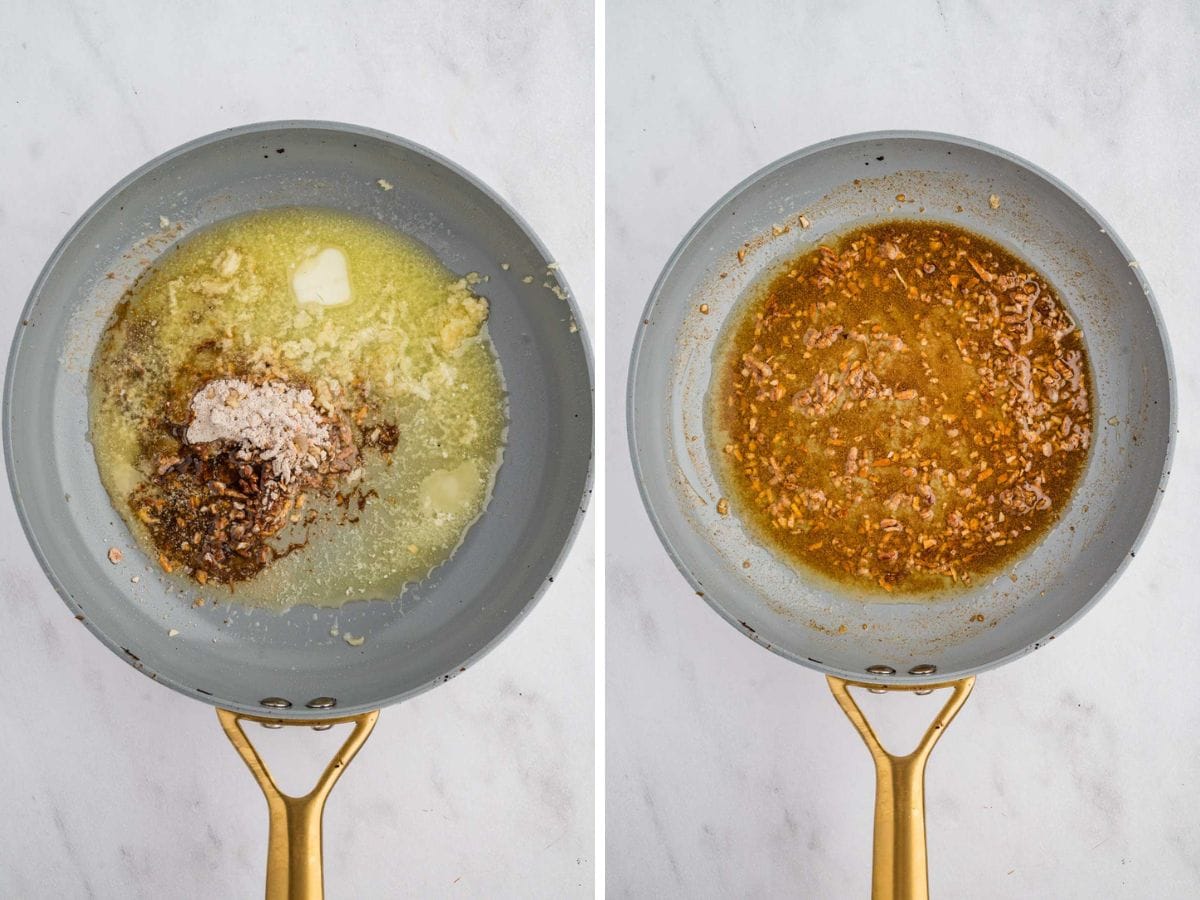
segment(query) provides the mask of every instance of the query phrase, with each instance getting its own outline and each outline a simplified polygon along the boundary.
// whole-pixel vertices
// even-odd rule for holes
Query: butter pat
[[[440,514],[453,514],[459,512],[469,505],[479,488],[480,480],[478,469],[473,461],[469,460],[452,469],[440,469],[433,472],[422,480],[420,487],[420,497],[423,510],[427,513]]]
[[[339,248],[327,247],[305,259],[296,266],[292,276],[292,286],[298,305],[315,304],[326,307],[344,305],[352,300],[346,255]]]

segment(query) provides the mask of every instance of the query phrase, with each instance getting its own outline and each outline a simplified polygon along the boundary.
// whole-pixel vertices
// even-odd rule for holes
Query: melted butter
[[[450,558],[488,503],[503,449],[508,417],[503,377],[486,329],[486,302],[470,292],[471,282],[452,273],[422,244],[374,223],[327,209],[293,208],[260,212],[220,223],[180,241],[143,274],[115,314],[95,353],[90,384],[90,431],[100,475],[114,505],[152,560],[158,555],[127,497],[135,484],[153,474],[167,409],[178,422],[196,388],[210,378],[270,359],[280,374],[312,386],[319,401],[334,399],[363,418],[355,427],[358,440],[376,424],[395,423],[399,442],[391,455],[367,446],[359,472],[341,489],[353,495],[340,506],[331,499],[309,494],[303,513],[318,512],[316,524],[294,523],[278,536],[278,548],[307,539],[306,545],[233,588],[233,601],[279,610],[302,602],[334,607],[352,599],[393,598]],[[186,596],[231,599],[228,588],[180,580]],[[297,299],[318,294],[323,300],[298,306]],[[311,264],[296,290],[296,277],[306,260]],[[354,300],[331,306],[322,301],[344,297]]]

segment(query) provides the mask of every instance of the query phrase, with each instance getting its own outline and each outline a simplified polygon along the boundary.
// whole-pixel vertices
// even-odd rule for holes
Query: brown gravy
[[[788,262],[750,290],[726,326],[710,391],[709,422],[727,509],[734,512],[766,543],[793,560],[855,587],[909,594],[963,585],[1014,562],[1058,520],[1086,464],[1091,434],[1090,372],[1081,333],[1050,283],[1028,263],[985,238],[951,225],[899,220],[859,228]]]

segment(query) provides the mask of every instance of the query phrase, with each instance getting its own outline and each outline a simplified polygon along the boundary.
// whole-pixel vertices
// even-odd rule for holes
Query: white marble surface
[[[1159,3],[714,3],[609,1],[607,14],[608,632],[607,883],[612,897],[867,897],[871,853],[872,769],[867,752],[818,676],[765,651],[731,629],[695,596],[662,551],[640,506],[627,457],[623,405],[627,355],[647,293],[674,246],[704,210],[742,177],[795,149],[841,134],[894,127],[950,131],[1004,146],[1054,172],[1092,202],[1129,244],[1158,296],[1175,350],[1181,414],[1174,470],[1155,528],[1121,581],[1095,610],[1047,649],[985,676],[932,757],[928,777],[930,867],[933,896],[945,898],[1179,898],[1200,896],[1199,618],[1195,529],[1200,313],[1196,298],[1200,264],[1192,236],[1200,187],[1197,171],[1200,19],[1194,3]]]
[[[5,352],[22,303],[46,257],[77,216],[111,184],[152,156],[201,134],[253,120],[296,118],[342,119],[404,135],[451,157],[486,181],[518,209],[550,248],[593,320],[593,14],[590,5],[362,3],[44,3],[23,0],[0,9],[0,311]],[[265,805],[254,782],[223,736],[211,709],[161,688],[122,663],[71,619],[27,549],[5,488],[0,504],[0,598],[5,639],[0,672],[0,898],[261,897],[266,841]],[[593,860],[593,532],[590,515],[559,578],[525,622],[485,660],[445,686],[383,712],[375,733],[333,793],[325,817],[328,897],[590,897]],[[268,756],[303,782],[329,747],[255,728]]]

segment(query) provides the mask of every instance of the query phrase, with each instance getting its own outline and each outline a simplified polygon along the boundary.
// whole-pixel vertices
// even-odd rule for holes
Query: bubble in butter
[[[317,304],[324,307],[339,306],[351,302],[352,296],[346,255],[336,247],[326,247],[302,260],[296,267],[291,278],[293,291],[299,304]]]

